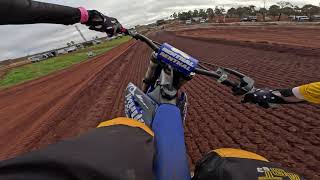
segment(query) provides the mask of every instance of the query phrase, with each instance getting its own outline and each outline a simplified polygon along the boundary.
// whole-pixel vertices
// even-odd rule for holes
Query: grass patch
[[[4,88],[12,86],[18,84],[40,77],[44,76],[59,70],[67,68],[73,65],[88,59],[87,52],[89,51],[93,51],[95,55],[99,55],[104,53],[117,46],[131,39],[130,37],[124,37],[110,41],[105,42],[101,44],[86,48],[87,49],[82,49],[73,53],[56,57],[43,61],[11,69],[0,81],[0,88]]]

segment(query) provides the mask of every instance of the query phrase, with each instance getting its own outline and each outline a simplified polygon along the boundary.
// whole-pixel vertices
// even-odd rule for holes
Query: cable
[[[158,42],[154,41],[152,41],[153,43],[159,46],[162,46],[162,44]]]
[[[211,66],[223,68],[225,68],[216,64],[203,61],[200,62],[203,64],[205,64]]]
[[[198,65],[199,67],[208,71],[210,71],[210,69],[204,66],[199,63]]]

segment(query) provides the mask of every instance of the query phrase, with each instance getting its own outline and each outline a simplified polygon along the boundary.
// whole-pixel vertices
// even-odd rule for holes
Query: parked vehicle
[[[56,55],[61,55],[69,53],[65,50],[67,49],[62,48],[64,49],[60,49],[56,51]]]
[[[66,51],[69,53],[73,52],[77,50],[77,47],[76,46],[73,46],[66,48]]]
[[[310,21],[310,18],[307,16],[294,16],[294,20],[297,21],[302,22],[306,21]]]
[[[300,21],[309,21],[310,19],[310,18],[306,16],[307,17],[301,17],[297,20]]]
[[[201,24],[206,23],[206,20],[205,19],[201,19],[200,22]]]
[[[314,15],[312,16],[311,17],[311,21],[318,21],[316,22],[320,21],[320,15]]]
[[[257,16],[245,16],[247,17],[243,17],[239,20],[242,22],[257,22],[258,20],[257,21]]]
[[[27,58],[33,63],[39,62],[45,60],[49,58],[50,57],[46,54],[40,54],[42,55],[38,55]]]
[[[186,20],[186,25],[191,25],[192,24],[192,20]]]
[[[94,43],[97,44],[101,44],[103,42],[99,40],[95,40]]]

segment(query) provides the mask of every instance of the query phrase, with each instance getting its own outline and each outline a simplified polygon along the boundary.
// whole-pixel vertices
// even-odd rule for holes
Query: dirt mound
[[[320,47],[320,37],[317,35],[320,29],[320,26],[225,26],[221,27],[214,27],[199,29],[181,30],[176,33],[183,36],[197,37],[208,38],[213,38],[227,40],[247,41],[254,42],[258,42],[274,44],[281,44],[295,46],[314,48],[319,49]]]
[[[0,144],[0,158],[5,159],[46,145],[70,137],[78,135],[97,125],[100,121],[124,115],[124,107],[123,94],[128,82],[132,82],[140,86],[150,57],[150,49],[142,43],[129,42],[111,51],[102,57],[82,63],[64,71],[0,92],[0,135],[1,139]],[[240,99],[231,95],[230,90],[220,85],[209,78],[197,76],[184,87],[188,94],[190,101],[188,116],[185,133],[190,163],[192,165],[205,153],[216,148],[227,147],[240,148],[256,152],[271,160],[279,163],[306,176],[310,179],[318,179],[320,157],[319,153],[320,139],[320,107],[306,104],[300,105],[291,105],[265,110],[252,105],[244,105],[239,103]],[[302,57],[292,53],[285,53],[229,44],[218,43],[175,36],[174,34],[158,32],[153,38],[161,42],[166,41],[199,59],[237,69],[255,79],[258,87],[270,87],[275,88],[296,86],[301,84],[320,80],[320,75],[319,71],[320,67],[319,59],[313,56]]]
[[[209,78],[205,77],[197,76],[193,81],[189,82],[185,88],[188,93],[190,101],[189,115],[187,121],[186,135],[187,143],[190,159],[193,165],[205,152],[215,148],[227,147],[240,148],[256,152],[270,159],[305,175],[310,179],[315,179],[319,178],[316,174],[320,170],[317,165],[320,159],[319,153],[320,135],[319,127],[320,111],[320,107],[311,105],[296,105],[279,107],[273,110],[271,109],[266,110],[252,105],[244,105],[239,103],[240,99],[231,95],[230,90],[223,87]],[[276,51],[267,50],[246,46],[218,43],[181,37],[175,37],[171,34],[163,35],[160,40],[169,42],[195,57],[205,61],[237,69],[242,72],[255,79],[257,87],[265,87],[278,88],[291,87],[310,82],[319,81],[320,77],[320,72],[316,69],[320,68],[319,58],[315,57],[306,57],[298,56],[293,53],[283,53]]]
[[[102,114],[108,109],[99,109],[100,102],[105,103],[106,98],[97,103],[97,98],[101,98],[104,89],[100,86],[109,86],[104,82],[111,79],[116,74],[118,65],[123,63],[117,59],[124,52],[135,43],[132,41],[112,50],[104,56],[90,60],[53,74],[0,92],[0,121],[2,125],[0,128],[0,135],[1,139],[0,144],[1,149],[0,154],[0,159],[5,159],[56,141],[60,139],[76,135],[85,131],[98,124],[99,120],[97,117],[103,118]]]
[[[211,41],[215,43],[219,43],[231,45],[235,45],[248,47],[265,50],[273,51],[277,51],[281,53],[293,53],[297,55],[304,56],[309,56],[320,57],[320,38],[316,35],[320,28],[316,26],[305,26],[307,27],[292,26],[288,27],[284,26],[239,26],[232,26],[228,27],[215,27],[200,29],[191,29],[181,30],[175,33],[179,36],[191,38],[198,40]]]

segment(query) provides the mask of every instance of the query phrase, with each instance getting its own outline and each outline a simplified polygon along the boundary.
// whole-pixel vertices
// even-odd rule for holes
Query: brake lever
[[[221,75],[219,79],[216,81],[219,83],[221,83],[228,79],[228,77],[229,73],[224,70],[226,69],[222,68],[219,67],[216,71],[217,74]]]
[[[220,83],[224,83],[223,82],[228,79],[229,75],[230,74],[235,76],[239,78],[239,83],[237,87],[233,87],[232,90],[235,96],[236,95],[243,95],[253,90],[254,88],[254,80],[251,78],[235,70],[229,68],[225,68],[219,67],[216,71],[216,73],[220,75],[220,77],[217,81]]]
[[[246,77],[247,76],[233,69],[227,68],[223,68],[225,71],[236,76],[240,78]]]
[[[137,38],[138,32],[135,30],[128,30],[128,34],[134,38],[137,39],[138,37]]]
[[[254,80],[251,78],[247,76],[243,76],[245,77],[240,78],[240,82],[238,86],[233,88],[232,90],[235,96],[236,95],[243,95],[252,91],[253,89],[254,91]]]

